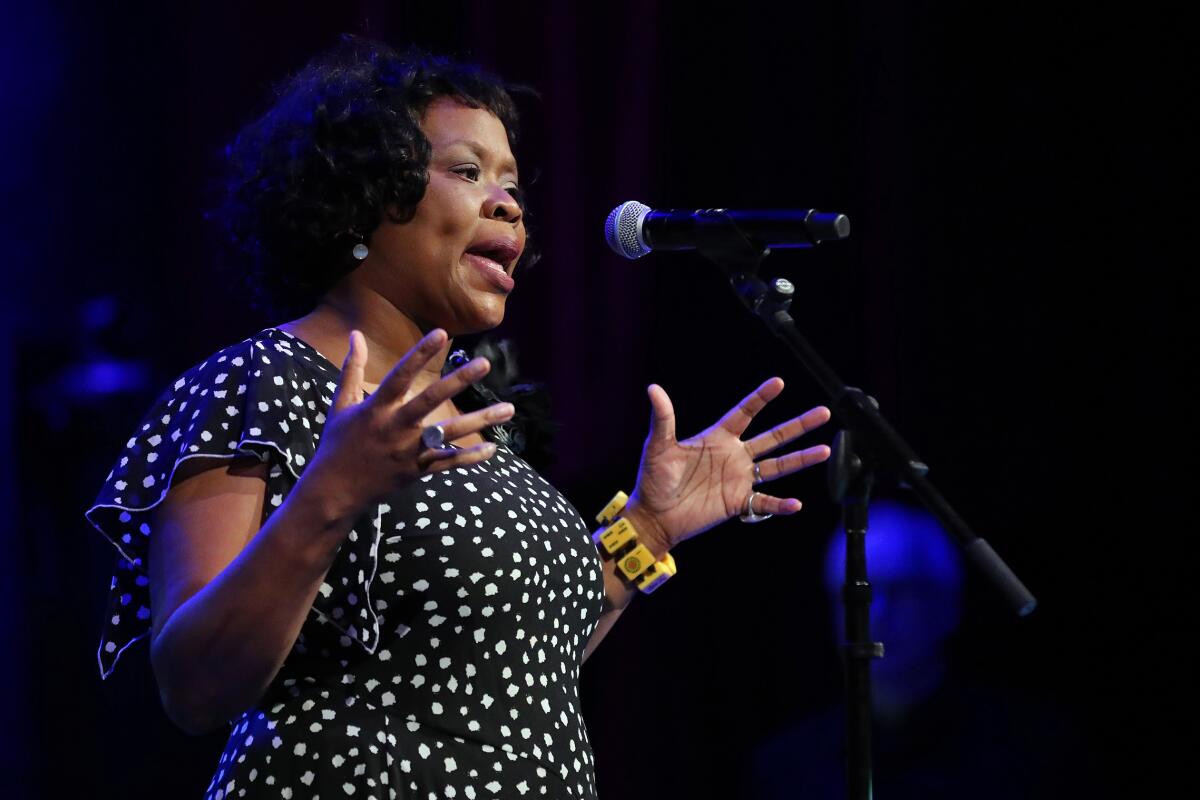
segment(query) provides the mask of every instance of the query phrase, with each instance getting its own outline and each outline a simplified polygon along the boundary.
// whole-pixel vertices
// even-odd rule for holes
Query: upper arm
[[[193,458],[181,465],[165,498],[152,512],[148,562],[152,614],[151,643],[155,641],[168,618],[186,601],[205,586],[233,561],[262,525],[268,464],[252,459]]]

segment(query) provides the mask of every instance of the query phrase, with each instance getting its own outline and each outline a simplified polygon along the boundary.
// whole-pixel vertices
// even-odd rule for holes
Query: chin
[[[480,333],[497,328],[504,320],[504,305],[502,300],[498,307],[485,309],[476,309],[474,314],[461,318],[457,326],[459,335],[467,335]],[[448,332],[452,329],[448,327]]]

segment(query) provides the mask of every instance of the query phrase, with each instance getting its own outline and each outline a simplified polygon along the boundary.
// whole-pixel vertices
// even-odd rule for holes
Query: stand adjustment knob
[[[795,285],[789,280],[785,278],[775,278],[770,282],[767,294],[762,301],[763,306],[766,311],[773,314],[782,311],[786,311],[790,306],[795,294]]]
[[[843,649],[847,656],[854,658],[884,658],[884,645],[880,642],[869,642],[871,643],[859,644],[848,643],[843,645]]]

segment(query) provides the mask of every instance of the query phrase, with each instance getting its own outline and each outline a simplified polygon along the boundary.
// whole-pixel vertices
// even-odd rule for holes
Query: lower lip
[[[497,263],[482,256],[466,252],[463,256],[496,287],[506,292],[511,292],[515,285],[514,279],[501,269]]]

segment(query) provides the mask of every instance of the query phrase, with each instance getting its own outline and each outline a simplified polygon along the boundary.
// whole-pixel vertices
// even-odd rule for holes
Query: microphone
[[[744,245],[747,239],[756,247],[787,248],[810,247],[821,241],[844,239],[849,236],[850,220],[843,214],[821,212],[811,209],[737,210],[726,209],[676,210],[653,210],[638,201],[628,201],[614,208],[606,220],[605,235],[610,248],[623,258],[636,259],[654,250],[720,249],[724,247]]]

